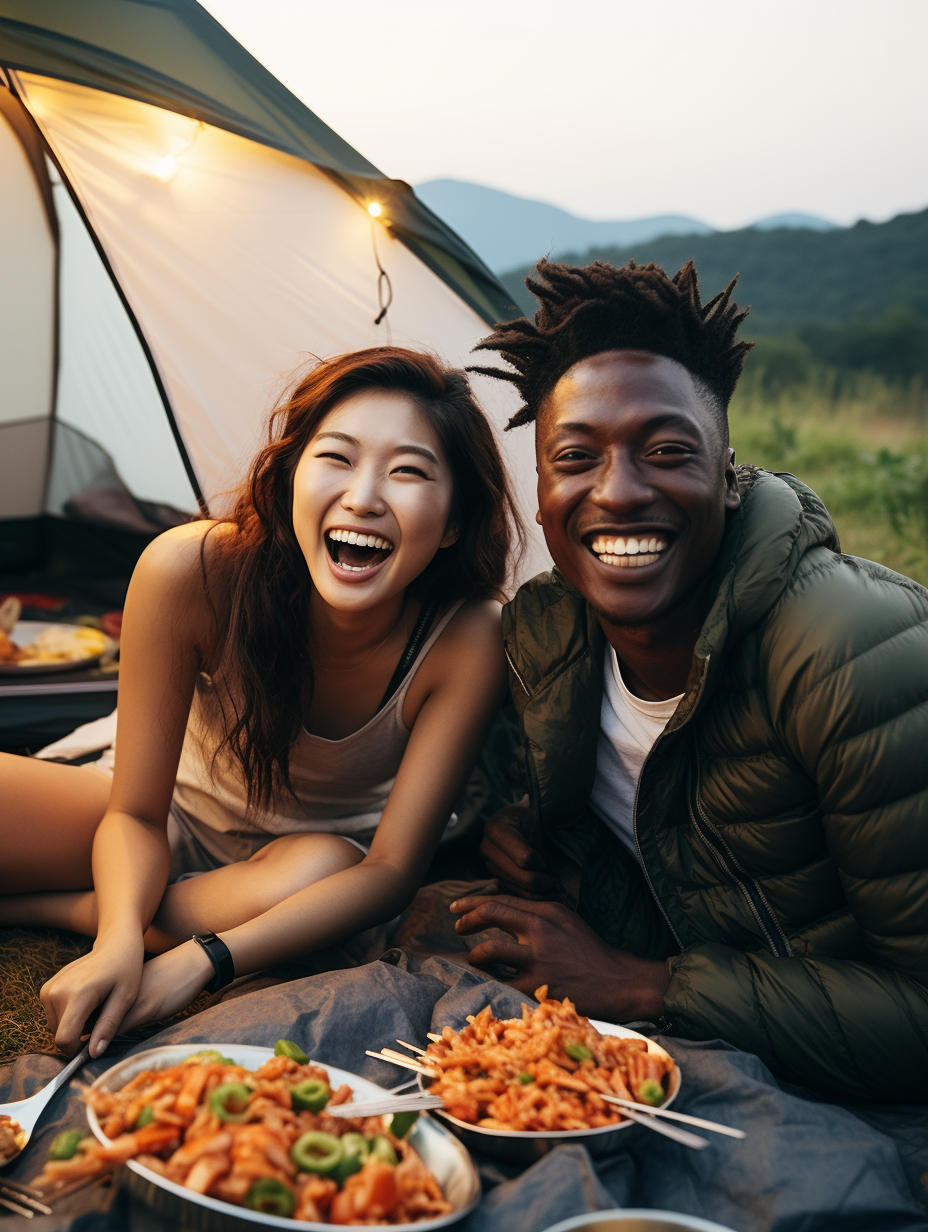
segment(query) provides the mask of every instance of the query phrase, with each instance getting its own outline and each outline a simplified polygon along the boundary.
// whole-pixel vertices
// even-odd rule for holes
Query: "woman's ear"
[[[440,550],[451,546],[459,539],[459,531],[456,525],[449,525],[442,540],[439,545]]]

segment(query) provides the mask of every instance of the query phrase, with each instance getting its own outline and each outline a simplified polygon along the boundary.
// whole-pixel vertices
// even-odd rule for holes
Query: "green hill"
[[[786,229],[721,232],[700,236],[667,236],[625,247],[599,247],[563,258],[567,263],[584,264],[596,259],[623,266],[630,258],[642,263],[653,261],[672,273],[693,257],[705,300],[720,290],[738,273],[737,302],[752,305],[745,333],[795,339],[809,358],[841,368],[872,368],[891,378],[928,374],[928,209],[877,224],[861,221],[851,227],[829,231]],[[526,312],[534,312],[535,302],[523,284],[530,266],[502,275],[503,282]]]

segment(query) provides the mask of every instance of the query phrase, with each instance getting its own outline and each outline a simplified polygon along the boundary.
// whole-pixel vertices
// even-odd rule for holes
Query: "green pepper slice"
[[[300,1170],[324,1175],[330,1173],[341,1161],[344,1153],[342,1141],[333,1135],[315,1131],[311,1131],[302,1135],[294,1144],[290,1151],[291,1158]]]
[[[145,1105],[141,1110],[135,1124],[135,1129],[139,1129],[151,1123],[154,1119],[154,1110],[152,1105]]]
[[[220,1085],[210,1094],[209,1103],[211,1111],[224,1122],[241,1123],[246,1120],[248,1113],[248,1106],[253,1093],[251,1088],[241,1083],[225,1083]]]
[[[277,1056],[283,1056],[294,1060],[300,1065],[304,1065],[308,1063],[309,1059],[307,1055],[295,1042],[284,1039],[279,1039],[275,1044],[273,1053]]]
[[[527,1071],[522,1071],[517,1076],[517,1081],[523,1085],[527,1085],[535,1081],[534,1075]]]
[[[331,1096],[331,1091],[327,1083],[319,1079],[308,1079],[291,1088],[291,1098],[293,1108],[316,1113],[321,1112],[327,1105]]]
[[[217,1050],[203,1050],[203,1051],[192,1054],[185,1059],[185,1064],[195,1063],[200,1064],[216,1063],[226,1065],[234,1065],[235,1063],[232,1059],[225,1056]]]
[[[402,1139],[410,1132],[418,1119],[420,1113],[411,1111],[400,1111],[385,1120],[386,1127],[395,1138]]]
[[[640,1101],[656,1107],[660,1105],[664,1102],[665,1094],[663,1087],[658,1081],[652,1078],[643,1080],[639,1086],[637,1093]]]
[[[397,1166],[398,1158],[395,1149],[386,1137],[378,1135],[369,1140],[370,1159],[386,1163],[392,1167]]]
[[[342,1148],[342,1157],[329,1174],[334,1181],[341,1187],[348,1176],[360,1171],[369,1158],[369,1141],[364,1135],[354,1132],[350,1132],[339,1136]]]
[[[243,1204],[246,1208],[268,1214],[286,1218],[291,1216],[296,1206],[296,1198],[292,1190],[281,1182],[272,1178],[263,1178],[254,1182],[245,1197]]]
[[[85,1136],[82,1131],[77,1129],[63,1131],[54,1138],[49,1149],[49,1159],[58,1161],[71,1159],[75,1156]]]
[[[565,1045],[564,1049],[565,1053],[573,1060],[579,1062],[592,1059],[592,1053],[586,1046],[580,1043],[572,1043]]]

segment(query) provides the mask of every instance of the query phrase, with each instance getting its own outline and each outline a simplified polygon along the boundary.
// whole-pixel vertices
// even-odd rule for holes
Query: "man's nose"
[[[368,514],[381,514],[385,512],[386,506],[380,491],[379,477],[373,469],[362,467],[355,471],[350,485],[341,498],[341,504],[346,510],[361,516]]]
[[[656,494],[643,475],[635,457],[626,451],[620,451],[610,456],[606,464],[601,470],[592,495],[595,503],[616,513],[637,509],[652,502]]]

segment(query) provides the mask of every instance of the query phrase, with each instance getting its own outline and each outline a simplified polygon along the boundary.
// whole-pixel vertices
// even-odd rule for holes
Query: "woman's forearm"
[[[94,838],[92,862],[98,914],[97,935],[100,941],[117,940],[124,943],[128,938],[140,939],[156,911],[166,887],[170,868],[170,853],[166,832],[126,813],[110,812],[103,819]]]
[[[394,866],[368,858],[360,863],[330,876],[299,891],[253,919],[219,934],[232,954],[237,975],[243,975],[324,947],[392,918],[407,906],[418,886],[417,880]]]

